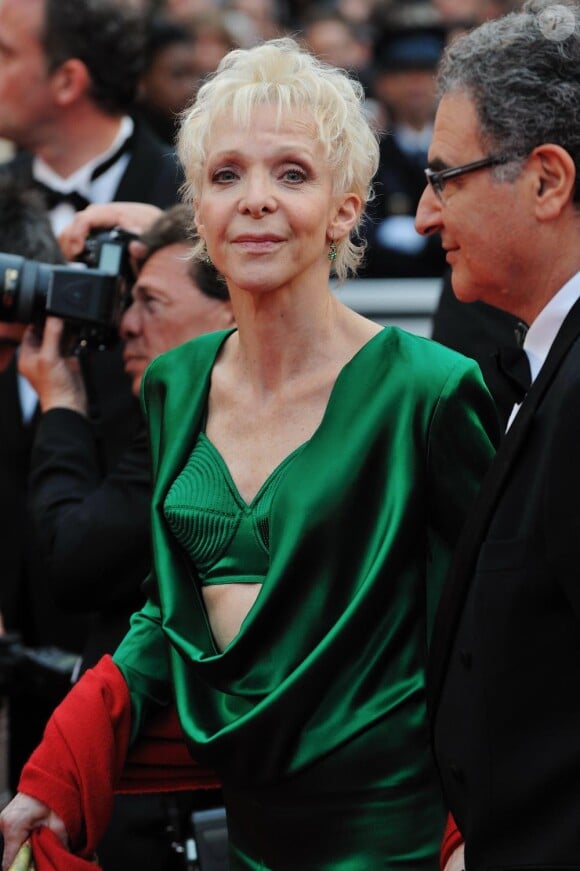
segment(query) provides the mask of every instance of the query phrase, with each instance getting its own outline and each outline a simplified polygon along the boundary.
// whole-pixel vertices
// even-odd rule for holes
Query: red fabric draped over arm
[[[114,792],[153,792],[218,788],[220,783],[214,773],[196,764],[188,753],[174,708],[161,709],[152,718],[130,751],[131,705],[127,685],[110,656],[104,656],[94,669],[87,671],[55,711],[48,722],[42,741],[23,768],[18,789],[49,806],[64,821],[75,855],[69,853],[48,829],[40,829],[32,833],[33,852],[37,871],[97,871],[92,861],[96,847],[108,825],[112,810]]]

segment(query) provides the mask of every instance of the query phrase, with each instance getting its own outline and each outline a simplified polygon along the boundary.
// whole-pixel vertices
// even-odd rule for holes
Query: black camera
[[[118,325],[129,298],[130,289],[134,279],[128,253],[129,242],[138,237],[119,228],[90,234],[85,249],[80,259],[87,267],[47,264],[0,252],[0,321],[42,325],[47,315],[63,318],[67,323],[68,333],[73,335],[77,348],[104,349],[113,345],[118,337]]]

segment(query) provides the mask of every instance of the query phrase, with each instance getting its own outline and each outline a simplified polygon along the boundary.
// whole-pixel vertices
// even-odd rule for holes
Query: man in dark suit
[[[365,236],[368,246],[360,277],[381,278],[435,277],[442,274],[445,264],[438,237],[424,238],[417,233],[414,226],[414,216],[424,185],[424,169],[428,148],[432,137],[435,102],[434,75],[443,47],[443,34],[436,29],[408,28],[394,31],[388,27],[384,34],[376,41],[371,92],[383,108],[386,116],[386,130],[380,138],[380,164],[374,181],[375,197],[369,207],[365,228]]]
[[[145,34],[143,14],[128,0],[0,0],[0,136],[11,141],[20,149],[14,159],[0,166],[0,173],[38,187],[44,198],[55,235],[71,222],[76,212],[90,202],[137,201],[165,208],[177,202],[182,176],[174,151],[157,140],[146,126],[135,122],[131,116],[143,61]],[[109,467],[114,464],[133,436],[139,412],[123,370],[120,345],[106,355],[97,355],[92,362],[105,458]]]
[[[128,630],[130,615],[143,604],[142,583],[149,571],[150,465],[144,427],[140,426],[134,442],[113,468],[105,473],[100,465],[94,429],[88,419],[88,397],[74,359],[63,355],[59,345],[63,322],[53,318],[47,320],[42,339],[32,327],[24,336],[18,362],[19,370],[39,394],[40,412],[30,463],[29,502],[37,531],[40,552],[46,557],[47,586],[63,612],[94,617],[83,656],[83,669],[94,665],[104,653],[112,654]],[[226,286],[212,266],[191,262],[188,256],[191,244],[190,211],[184,204],[159,212],[152,225],[139,205],[130,204],[90,206],[60,238],[65,250],[89,224],[107,226],[110,215],[116,215],[116,222],[136,229],[145,219],[139,242],[130,243],[144,253],[132,292],[132,303],[123,314],[120,325],[126,373],[134,396],[139,398],[141,378],[146,367],[157,355],[200,334],[230,327],[234,322]]]
[[[16,351],[25,326],[4,320],[12,315],[4,296],[0,301],[0,619],[4,643],[17,633],[26,645],[38,647],[57,646],[67,651],[77,652],[82,649],[87,624],[85,619],[74,619],[63,614],[54,602],[46,583],[46,571],[34,537],[27,501],[30,458],[37,418],[35,394],[26,381],[17,375]],[[12,179],[4,177],[0,179],[0,251],[52,264],[60,264],[64,261],[48,220],[40,194],[28,189],[23,189]],[[29,681],[12,682],[10,661],[3,660],[2,679],[14,692],[11,698],[10,783],[15,786],[21,766],[40,737],[46,720],[67,688],[58,686],[31,687]]]
[[[535,5],[484,25],[452,44],[440,71],[440,101],[429,158],[428,185],[418,207],[417,227],[424,234],[439,232],[451,266],[454,292],[463,301],[481,300],[507,310],[530,326],[523,343],[524,357],[510,361],[528,367],[528,392],[522,378],[520,402],[514,406],[505,436],[462,536],[440,605],[431,647],[429,694],[435,752],[448,805],[465,842],[448,859],[447,867],[479,871],[490,869],[580,869],[580,847],[580,417],[580,14],[577,3],[539,8]]]
[[[144,124],[136,124],[130,115],[134,105],[144,55],[145,37],[143,17],[125,0],[1,0],[0,13],[0,136],[13,142],[20,150],[15,159],[2,166],[2,171],[37,184],[44,190],[55,234],[68,224],[77,210],[89,202],[131,201],[148,202],[164,208],[175,203],[182,177],[174,151],[156,139]]]
[[[142,64],[145,35],[143,17],[127,0],[1,0],[0,5],[0,136],[13,141],[20,150],[15,158],[0,167],[0,175],[38,188],[45,201],[53,231],[57,234],[87,202],[138,201],[164,208],[177,202],[182,175],[174,152],[130,117]],[[34,546],[21,522],[17,534],[8,537],[2,559],[13,566],[9,578],[4,578],[5,591],[19,597],[12,610],[18,617],[7,626],[23,633],[30,644],[58,644],[76,649],[83,645],[83,621],[76,621],[76,641],[62,633],[63,622],[49,618],[50,611],[38,606],[46,590],[43,572],[37,570]],[[106,354],[98,354],[90,361],[100,422],[96,423],[106,468],[112,468],[131,441],[139,421],[139,408],[123,370],[120,344]],[[5,462],[0,472],[3,511],[22,499],[23,487],[14,480],[17,466],[25,476],[28,455],[25,435],[32,436],[36,422],[35,397],[24,381],[17,381],[15,364],[11,364],[2,379],[1,411]],[[34,582],[31,611],[23,596],[29,588],[28,578]],[[42,261],[42,252],[33,253],[31,245],[26,256]],[[13,324],[11,337],[16,345],[19,328]],[[2,223],[4,231],[10,221],[5,214]],[[10,514],[10,527],[15,525],[15,512]],[[32,561],[36,565],[29,570],[23,567]],[[33,238],[30,221],[26,232]],[[39,621],[32,620],[38,611]]]

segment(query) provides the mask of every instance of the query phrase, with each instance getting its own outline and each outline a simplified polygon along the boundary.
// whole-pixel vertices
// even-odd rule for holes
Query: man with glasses
[[[528,385],[517,372],[509,377],[522,388],[509,420],[507,432],[465,529],[443,594],[432,641],[428,691],[435,753],[447,802],[465,843],[443,859],[447,870],[580,868],[580,323],[580,12],[577,3],[526,3],[522,12],[485,24],[450,45],[439,73],[440,100],[429,157],[428,183],[417,211],[417,228],[422,234],[440,233],[456,296],[463,302],[483,301],[509,312],[529,326],[520,355],[512,352],[511,364],[527,367]]]

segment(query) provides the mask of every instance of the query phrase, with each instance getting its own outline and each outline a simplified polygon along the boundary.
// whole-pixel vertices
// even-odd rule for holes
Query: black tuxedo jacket
[[[433,635],[428,675],[428,697],[435,752],[448,804],[466,840],[466,871],[497,869],[580,869],[580,302],[572,309],[557,335],[547,359],[503,441],[464,530],[441,601]]]
[[[55,606],[36,538],[32,533],[27,510],[27,480],[35,426],[24,427],[17,394],[15,365],[0,376],[0,516],[3,522],[0,538],[2,545],[0,567],[0,607],[11,629],[22,634],[31,646],[53,644],[76,651],[84,649],[88,625],[84,619],[67,617]],[[140,420],[138,405],[131,392],[130,381],[124,373],[120,344],[113,349],[93,355],[91,367],[99,413],[94,434],[99,446],[103,474],[114,468],[122,453],[130,444]],[[137,123],[132,140],[131,157],[116,193],[115,200],[147,202],[165,208],[177,202],[182,176],[174,151],[155,137],[144,124]],[[32,182],[32,156],[23,151],[12,160],[0,166],[0,172],[14,175],[24,182]],[[102,642],[105,647],[110,636],[106,623],[115,620],[113,610],[108,608],[108,619],[101,620]],[[90,635],[95,640],[96,627]],[[79,572],[79,586],[83,580]]]
[[[141,587],[150,567],[149,511],[151,490],[148,446],[145,430],[141,420],[134,440],[105,476],[102,471],[94,429],[82,415],[66,409],[53,409],[40,416],[33,447],[30,469],[29,502],[41,551],[46,558],[47,580],[56,603],[63,613],[80,615],[91,620],[83,651],[83,668],[93,666],[104,653],[113,653],[129,627],[129,616],[143,605],[144,597]]]
[[[71,542],[70,561],[66,559],[64,534],[59,539],[61,560],[67,564],[68,576],[75,575],[76,608],[64,591],[68,614],[56,602],[58,591],[54,585],[33,525],[28,503],[28,480],[31,451],[37,420],[27,427],[23,424],[18,396],[15,365],[0,376],[0,607],[9,629],[20,634],[30,647],[51,645],[84,654],[84,665],[90,665],[102,652],[111,652],[124,632],[132,604],[127,588],[133,584],[133,602],[137,602],[135,574],[103,574],[103,587],[99,597],[88,583],[87,562],[82,563]],[[140,419],[138,405],[131,392],[130,383],[123,370],[121,349],[119,345],[114,349],[94,355],[92,368],[100,418],[93,428],[93,439],[98,448],[98,459],[102,475],[115,468],[123,452],[129,447]],[[114,198],[118,201],[139,201],[165,208],[177,202],[182,176],[174,151],[157,140],[144,125],[137,124],[131,145],[131,156]],[[20,767],[40,739],[45,722],[59,698],[51,700],[38,697],[37,687],[22,687],[11,703],[11,785],[15,788]],[[32,157],[24,152],[0,166],[0,174],[6,173],[32,183]],[[34,512],[41,528],[55,530],[53,514],[43,517]],[[72,539],[82,531],[71,514],[69,525]],[[119,586],[106,602],[105,587],[116,582]],[[99,552],[102,557],[112,542],[107,539]],[[132,570],[142,578],[144,567],[137,564]],[[83,608],[77,599],[83,597],[85,579],[87,585]],[[59,575],[61,594],[65,575]],[[90,559],[91,549],[82,552]],[[72,498],[79,492],[72,488]]]
[[[54,586],[49,582],[48,569],[38,533],[30,513],[30,476],[33,448],[43,416],[37,412],[28,424],[24,424],[18,393],[16,364],[14,360],[0,377],[0,607],[7,629],[19,633],[28,646],[57,646],[79,654],[84,650],[89,636],[94,637],[95,629],[90,629],[89,612],[99,610],[99,602],[84,608],[62,608],[57,599]],[[85,470],[85,486],[91,486],[95,477],[115,468],[137,431],[141,420],[139,404],[130,391],[130,381],[121,370],[120,347],[95,355],[94,377],[96,394],[102,414],[98,424],[86,425],[90,433],[91,457],[96,465],[89,476]],[[63,510],[72,504],[75,494],[75,468],[63,466],[61,457],[53,449],[52,458],[62,475],[60,499]],[[83,588],[84,567],[71,549],[68,574],[76,574],[79,590]],[[41,508],[37,506],[36,518],[44,536],[48,533],[51,515],[43,517]],[[62,433],[63,441],[74,437],[65,428]],[[71,616],[70,610],[83,611],[85,616]],[[68,483],[70,491],[68,503],[64,492]],[[61,550],[63,564],[67,556]]]
[[[27,505],[29,464],[36,423],[36,416],[28,424],[23,421],[17,385],[16,367],[14,362],[0,376],[0,607],[6,630],[19,633],[27,645],[58,645],[73,651],[81,651],[87,624],[65,617],[56,606],[45,582],[45,572],[39,549],[35,546]]]

